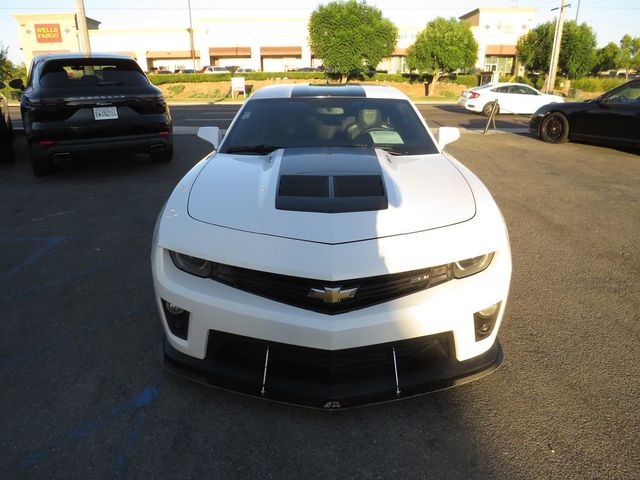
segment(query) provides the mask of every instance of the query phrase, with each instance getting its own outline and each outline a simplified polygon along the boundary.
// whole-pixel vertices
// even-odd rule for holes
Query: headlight
[[[206,260],[172,251],[170,251],[171,258],[175,266],[182,271],[195,275],[199,277],[206,278],[211,274],[212,262]]]
[[[463,260],[453,263],[453,271],[454,277],[459,279],[467,277],[480,272],[487,268],[493,259],[494,252],[492,252],[487,254]]]

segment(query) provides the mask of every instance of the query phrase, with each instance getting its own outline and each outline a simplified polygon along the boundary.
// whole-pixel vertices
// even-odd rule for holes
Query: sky
[[[560,0],[368,0],[367,3],[382,9],[383,15],[399,26],[421,26],[437,16],[458,17],[478,7],[532,7],[538,9],[536,24],[551,20],[556,16]],[[101,22],[100,29],[176,27],[189,27],[188,0],[88,0],[84,0],[86,15]],[[612,41],[618,43],[623,34],[640,35],[640,0],[564,0],[572,5],[566,12],[566,19],[574,20],[578,14],[578,21],[588,23],[596,33],[599,48]],[[191,0],[192,18],[241,17],[306,17],[320,4],[329,3],[325,0],[242,0],[243,9],[232,8],[234,1],[204,0]],[[16,63],[22,63],[22,55],[17,22],[12,15],[21,13],[74,12],[76,0],[0,0],[0,44],[9,48],[8,58]]]

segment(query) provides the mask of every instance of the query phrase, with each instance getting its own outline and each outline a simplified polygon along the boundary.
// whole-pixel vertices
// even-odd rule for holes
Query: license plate
[[[94,115],[94,119],[97,120],[118,119],[117,107],[94,107],[93,109]]]

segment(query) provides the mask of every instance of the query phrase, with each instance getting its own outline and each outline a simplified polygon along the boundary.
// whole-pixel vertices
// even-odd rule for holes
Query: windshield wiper
[[[101,81],[97,83],[99,86],[103,86],[120,85],[125,85],[121,82],[115,81]]]
[[[254,153],[264,155],[272,152],[282,147],[272,145],[264,144],[260,144],[252,146],[238,146],[226,148],[223,153]]]

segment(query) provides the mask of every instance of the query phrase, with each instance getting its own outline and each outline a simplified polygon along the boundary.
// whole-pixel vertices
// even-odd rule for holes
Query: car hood
[[[476,207],[471,188],[460,171],[445,155],[393,156],[381,150],[362,148],[329,148],[313,149],[289,148],[277,150],[268,155],[216,154],[203,168],[191,187],[188,203],[188,213],[195,220],[218,226],[254,233],[329,244],[336,244],[413,233],[468,221],[475,215]]]

